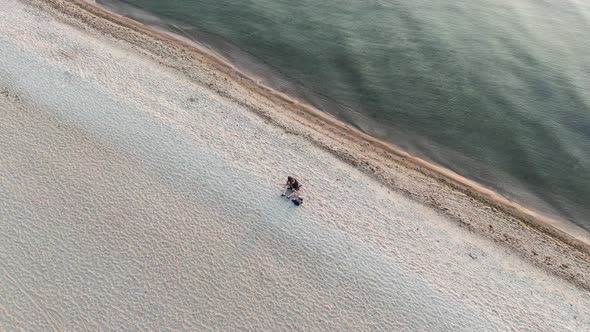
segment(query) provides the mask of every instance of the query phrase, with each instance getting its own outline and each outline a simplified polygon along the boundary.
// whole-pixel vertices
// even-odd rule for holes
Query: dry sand
[[[555,231],[547,236],[548,226],[518,219],[496,209],[518,212],[474,191],[445,177],[400,152],[373,141],[314,111],[263,90],[210,55],[181,46],[130,21],[113,18],[97,9],[78,7],[77,2],[0,0],[0,325],[1,330],[144,330],[148,329],[219,330],[530,330],[581,331],[590,326],[590,260],[585,242]],[[286,174],[295,174],[304,184],[305,205],[297,209],[278,196]]]

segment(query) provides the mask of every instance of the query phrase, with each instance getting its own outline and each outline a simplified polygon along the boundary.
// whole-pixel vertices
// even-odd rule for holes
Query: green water
[[[277,88],[294,94],[366,132],[383,139],[473,179],[537,210],[569,220],[590,231],[590,62],[590,6],[586,1],[564,0],[451,0],[447,1],[355,0],[242,0],[124,0],[123,2],[153,14],[184,35],[197,40],[204,38],[235,60],[255,59],[256,73],[275,81]],[[136,13],[137,19],[151,20]]]

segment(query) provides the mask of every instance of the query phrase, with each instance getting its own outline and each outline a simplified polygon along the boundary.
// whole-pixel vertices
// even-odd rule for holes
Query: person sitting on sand
[[[289,194],[288,198],[291,199],[298,196],[298,193],[302,186],[295,177],[288,176],[287,182],[285,186],[285,190],[283,194],[280,196],[286,196],[287,192],[291,191],[290,196]]]

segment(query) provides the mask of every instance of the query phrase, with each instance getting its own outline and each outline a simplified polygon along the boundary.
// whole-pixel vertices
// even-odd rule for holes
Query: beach
[[[83,2],[0,0],[0,202],[0,262],[0,326],[5,330],[531,330],[580,331],[590,325],[590,261],[587,234],[563,231],[534,213],[452,173],[433,166],[360,133],[307,106],[257,84],[211,53],[183,44],[166,35]],[[304,184],[305,203],[298,208],[279,196],[287,175],[294,175]]]
[[[330,0],[321,3],[311,0],[293,2],[258,0],[234,2],[169,0],[95,0],[99,6],[161,31],[167,31],[219,55],[255,81],[330,115],[352,127],[433,164],[441,166],[476,182],[529,209],[590,231],[590,114],[590,75],[590,46],[584,37],[590,23],[590,7],[575,0],[548,2],[525,0],[498,3],[485,0],[432,2],[428,0],[367,2],[362,0]]]

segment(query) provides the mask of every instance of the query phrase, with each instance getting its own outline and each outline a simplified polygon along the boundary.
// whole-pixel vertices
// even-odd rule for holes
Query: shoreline
[[[0,271],[3,281],[1,324],[5,330],[200,330],[379,330],[422,331],[445,330],[486,331],[499,330],[580,331],[590,324],[587,309],[590,305],[590,257],[425,175],[392,160],[393,156],[342,132],[315,117],[291,111],[235,82],[198,55],[94,16],[66,0],[7,1],[0,13],[0,151],[4,167],[0,181],[2,244]],[[280,195],[286,174],[300,179],[306,203],[298,207]],[[48,1],[61,5],[60,11],[47,5]]]
[[[397,157],[399,162],[424,174],[445,182],[452,187],[472,196],[493,207],[500,210],[550,234],[571,245],[590,253],[590,233],[573,223],[553,218],[534,211],[521,204],[505,198],[499,193],[453,171],[416,156],[387,142],[378,139],[353,127],[314,107],[285,93],[276,90],[264,84],[259,82],[259,78],[246,74],[235,65],[214,50],[199,44],[187,38],[170,31],[162,30],[140,22],[113,11],[91,0],[76,0],[93,6],[111,15],[116,15],[118,19],[130,20],[133,24],[138,24],[142,28],[170,37],[209,56],[214,61],[218,61],[220,65],[236,72],[242,80],[248,80],[248,84],[254,85],[270,95],[281,99],[285,102],[291,103],[313,116],[318,117],[343,131],[347,131],[351,135],[377,146]],[[577,231],[584,239],[579,238],[567,231]]]
[[[590,289],[590,285],[584,279],[590,259],[590,243],[587,238],[577,238],[557,228],[555,222],[501,196],[493,191],[442,167],[437,166],[359,131],[322,112],[260,84],[211,51],[195,45],[189,45],[165,32],[158,31],[138,22],[111,12],[91,2],[76,0],[66,3],[59,0],[48,0],[48,4],[61,13],[93,28],[149,52],[155,52],[148,55],[159,59],[161,64],[183,73],[190,78],[196,78],[212,90],[248,108],[266,120],[292,134],[303,137],[309,141],[375,178],[388,187],[432,207],[454,219],[458,224],[495,241],[504,243],[520,255],[560,276],[572,281],[585,289]],[[213,71],[205,74],[212,76],[203,78],[202,73],[195,74],[190,64],[196,61],[205,62]],[[165,44],[170,49],[157,49],[153,47],[157,43]],[[571,270],[572,262],[580,264],[580,271]],[[551,257],[552,264],[548,264],[546,257]],[[546,250],[544,255],[539,254],[539,250]]]
[[[376,144],[384,143],[389,147],[407,154],[406,159],[415,159],[409,163],[433,171],[435,176],[445,173],[444,177],[453,179],[463,183],[467,190],[473,188],[477,195],[483,191],[489,204],[496,206],[510,206],[513,214],[535,219],[572,237],[582,239],[586,244],[590,244],[590,229],[583,211],[569,204],[575,202],[565,197],[554,197],[538,183],[529,183],[505,169],[489,166],[502,159],[494,158],[490,164],[478,160],[475,155],[463,155],[450,146],[442,145],[426,137],[424,141],[416,132],[405,129],[403,134],[396,134],[395,123],[390,123],[395,127],[377,127],[362,109],[355,110],[324,94],[315,91],[303,81],[291,79],[283,73],[283,69],[265,63],[222,37],[205,31],[185,20],[177,20],[166,15],[160,17],[156,12],[150,12],[138,4],[133,5],[119,0],[95,0],[98,6],[112,13],[126,18],[170,36],[209,54],[249,79],[248,83],[262,86],[270,94],[281,94],[284,98],[295,101],[335,118],[346,125],[370,136]],[[454,160],[453,156],[468,159],[465,164]],[[387,135],[387,128],[392,132]],[[541,186],[534,190],[536,184]],[[348,114],[344,109],[352,111]],[[433,146],[439,146],[440,150]]]

